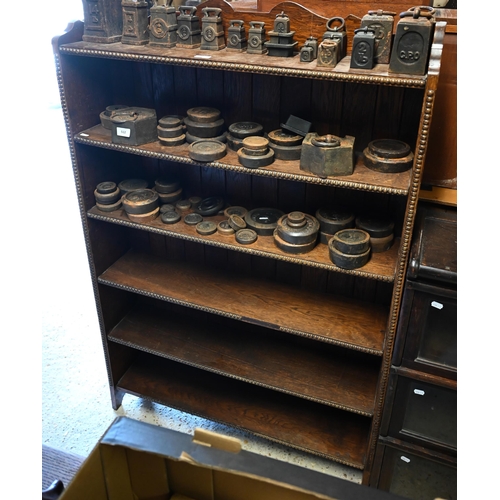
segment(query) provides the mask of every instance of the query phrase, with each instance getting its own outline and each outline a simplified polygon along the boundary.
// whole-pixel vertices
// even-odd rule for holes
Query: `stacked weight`
[[[186,141],[190,144],[197,141],[206,139],[217,140],[226,143],[226,135],[224,131],[224,121],[219,110],[211,107],[195,107],[187,110],[187,117],[184,119],[184,123],[187,129],[186,136]]]
[[[153,220],[158,216],[160,208],[159,207],[159,198],[157,192],[151,189],[140,189],[128,192],[122,198],[123,207],[130,220],[141,223]]]
[[[160,202],[163,204],[174,204],[180,200],[181,200],[183,191],[180,182],[177,178],[172,177],[172,178],[167,177],[163,178],[159,178],[155,180],[155,185],[153,189],[157,194]]]
[[[186,137],[185,132],[185,128],[183,124],[183,118],[171,115],[167,115],[160,119],[157,126],[158,138],[161,144],[169,147],[181,145],[185,142]]]
[[[349,228],[337,232],[330,240],[328,244],[330,258],[332,262],[340,268],[351,270],[364,266],[369,261],[371,252],[370,243],[370,237],[368,233],[362,230],[354,228]]]
[[[248,168],[257,168],[270,165],[274,160],[274,151],[269,146],[269,140],[264,137],[258,136],[251,136],[243,139],[242,142],[242,146],[237,152],[239,162],[244,166]]]
[[[303,136],[290,132],[281,128],[271,131],[267,136],[270,148],[274,151],[275,158],[287,161],[300,160],[302,149]]]
[[[98,184],[94,192],[96,202],[96,206],[100,211],[107,212],[111,212],[120,208],[122,204],[121,197],[121,193],[118,187],[115,182],[107,181]]]
[[[323,209],[321,208],[317,210],[315,215],[320,224],[320,242],[326,244],[330,241],[334,234],[341,230],[354,227],[355,215],[348,211],[337,209]]]
[[[312,250],[316,245],[318,234],[320,227],[319,221],[315,217],[298,211],[295,211],[281,217],[278,221],[277,226],[273,233],[274,241],[277,247],[285,252],[293,254],[299,254],[306,253]]]
[[[227,142],[228,148],[234,151],[238,151],[243,145],[243,141],[246,137],[255,136],[263,136],[263,126],[254,122],[244,121],[242,122],[238,122],[231,124],[228,128],[227,138]]]

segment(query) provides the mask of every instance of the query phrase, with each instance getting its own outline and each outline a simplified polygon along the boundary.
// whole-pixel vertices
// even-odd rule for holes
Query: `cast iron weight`
[[[354,30],[354,33],[350,67],[358,69],[372,69],[374,65],[375,49],[375,30],[365,27]]]

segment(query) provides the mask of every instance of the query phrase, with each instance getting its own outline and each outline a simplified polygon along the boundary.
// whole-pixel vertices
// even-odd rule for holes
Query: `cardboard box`
[[[372,499],[377,500],[388,500],[400,498],[385,492],[242,450],[240,440],[197,429],[194,436],[163,428],[124,417],[118,417],[111,425],[58,500],[183,500],[187,497],[194,500],[307,500],[327,499],[350,500]]]

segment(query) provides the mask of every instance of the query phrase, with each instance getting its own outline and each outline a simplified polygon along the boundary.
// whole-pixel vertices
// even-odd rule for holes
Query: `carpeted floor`
[[[66,488],[76,472],[84,461],[84,457],[48,446],[42,444],[42,490],[47,489],[55,480],[61,480]]]

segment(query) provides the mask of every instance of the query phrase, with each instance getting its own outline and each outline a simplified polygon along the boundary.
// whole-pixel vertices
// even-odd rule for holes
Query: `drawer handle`
[[[441,303],[436,301],[432,301],[431,304],[431,306],[440,310],[443,309],[444,305]]]
[[[414,393],[421,396],[425,395],[425,391],[420,389],[414,389]]]

